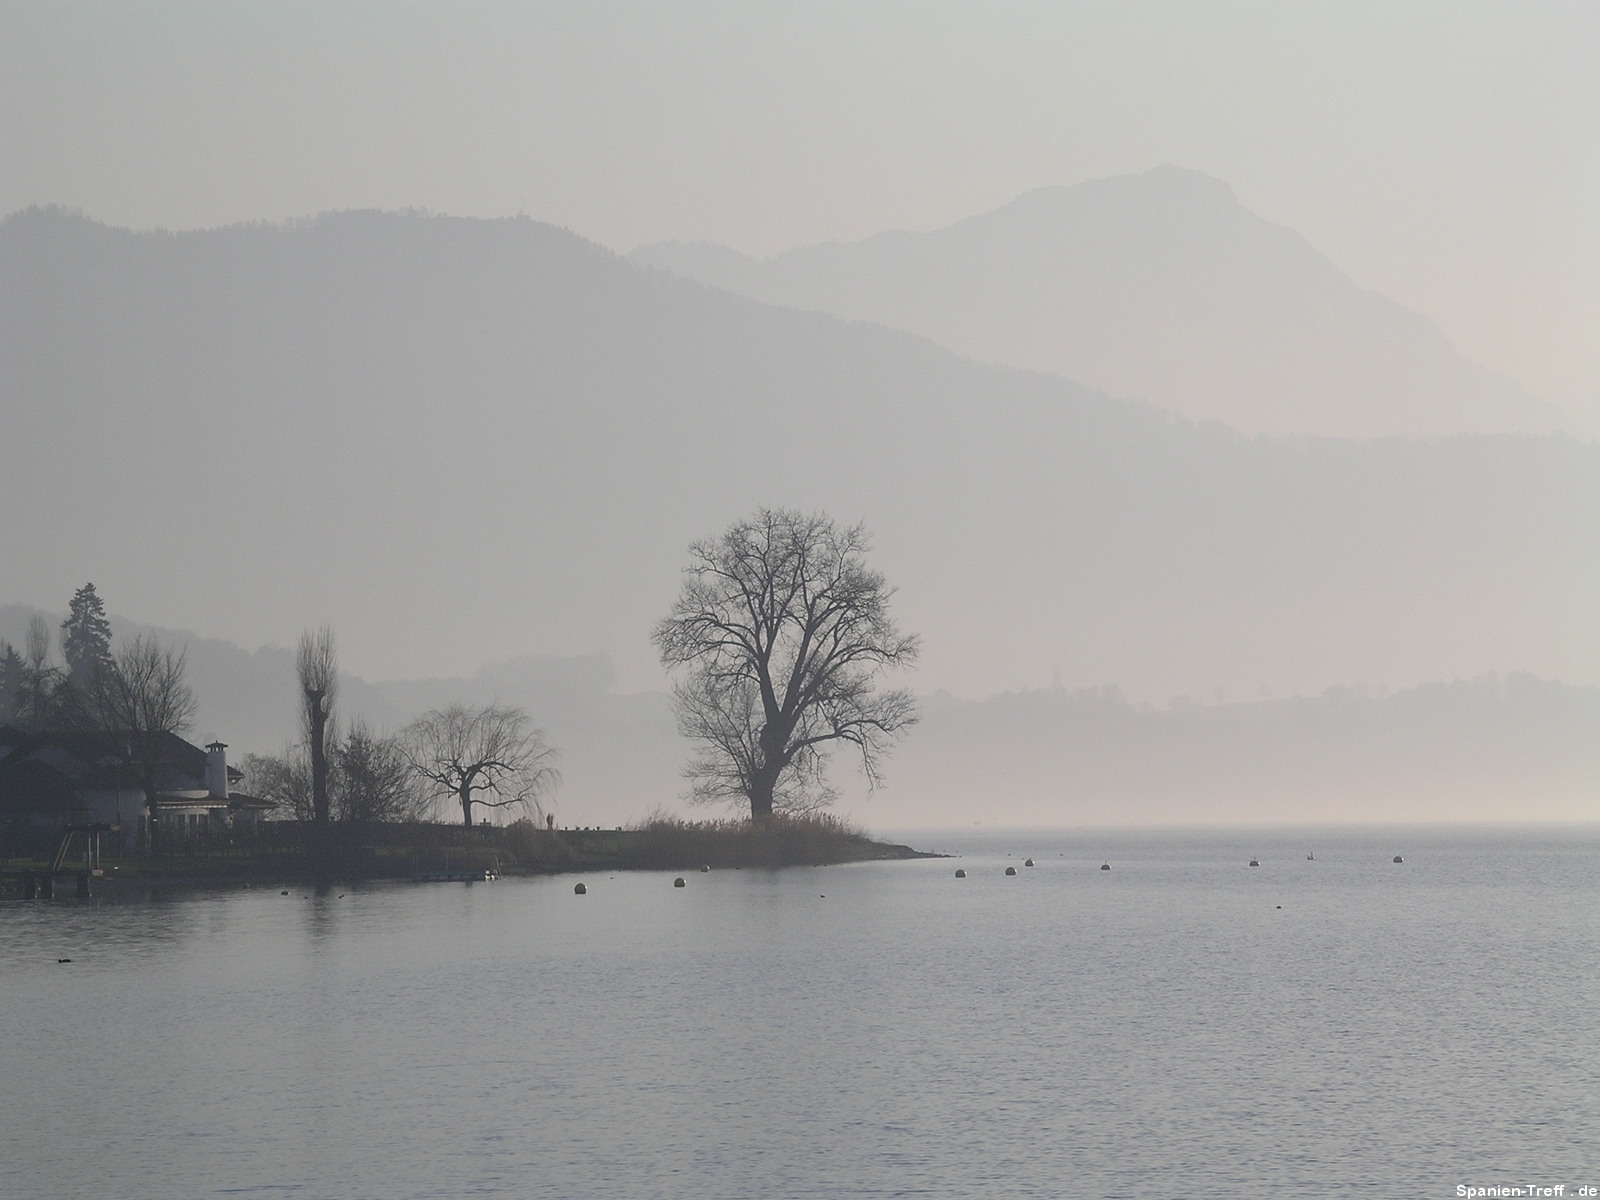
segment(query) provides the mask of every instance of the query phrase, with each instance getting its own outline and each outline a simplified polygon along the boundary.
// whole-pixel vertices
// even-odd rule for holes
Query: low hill
[[[1367,441],[1254,439],[1110,397],[1053,376],[974,363],[911,334],[755,302],[630,263],[566,231],[525,219],[490,221],[373,212],[192,233],[136,233],[38,209],[0,222],[0,510],[6,512],[0,599],[52,608],[91,579],[112,609],[249,645],[292,645],[303,628],[331,621],[349,671],[370,679],[465,676],[485,661],[607,653],[628,692],[663,687],[647,634],[675,595],[687,545],[765,503],[819,509],[868,524],[902,624],[925,638],[917,688],[979,696],[1061,678],[1069,688],[1116,680],[1134,697],[1311,692],[1356,678],[1401,685],[1520,669],[1577,684],[1600,683],[1600,448],[1565,437],[1491,436]]]

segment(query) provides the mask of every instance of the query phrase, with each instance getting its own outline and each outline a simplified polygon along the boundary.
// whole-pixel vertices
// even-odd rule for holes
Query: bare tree
[[[333,752],[337,778],[336,795],[338,820],[356,824],[419,820],[431,799],[423,795],[400,738],[375,733],[363,722],[355,722]]]
[[[191,725],[196,711],[195,697],[185,681],[186,652],[163,647],[153,636],[138,635],[94,670],[87,688],[69,690],[68,725],[104,736],[105,748],[137,782],[145,797],[154,849],[159,829],[157,799],[171,760],[171,735],[184,733]]]
[[[36,730],[49,722],[62,674],[50,665],[51,635],[50,625],[43,615],[35,613],[30,620],[25,640],[20,683],[14,701],[16,715],[22,724]]]
[[[701,747],[686,769],[696,802],[748,802],[753,820],[826,806],[836,797],[826,778],[828,752],[836,742],[854,747],[869,784],[877,785],[881,755],[898,735],[917,720],[913,698],[904,690],[878,691],[878,676],[886,669],[911,665],[918,655],[918,638],[900,633],[886,610],[894,591],[863,561],[869,540],[861,525],[842,530],[827,516],[766,509],[734,525],[720,538],[694,543],[680,596],[653,634],[665,667],[690,669],[673,690],[680,731]]]
[[[310,760],[310,775],[313,821],[326,828],[331,818],[329,779],[330,724],[337,686],[337,667],[334,637],[330,627],[303,632],[297,652],[297,673],[301,696],[301,718],[302,730]]]
[[[532,727],[528,714],[522,709],[497,703],[483,708],[455,704],[423,714],[405,732],[406,753],[413,769],[432,786],[434,796],[450,796],[460,805],[464,824],[472,826],[474,806],[497,808],[517,806],[540,813],[539,798],[560,782],[554,765],[557,752],[546,744],[542,731]]]
[[[304,822],[312,820],[312,812],[309,765],[305,755],[294,747],[286,747],[282,755],[247,754],[240,763],[246,791],[272,804],[276,809],[288,812],[298,821]]]
[[[327,784],[332,818],[340,823],[363,824],[421,820],[432,800],[423,794],[399,737],[374,733],[364,722],[356,721],[343,737],[330,740]],[[248,754],[241,763],[246,789],[303,823],[316,821],[310,756],[303,746],[286,747],[281,755]]]

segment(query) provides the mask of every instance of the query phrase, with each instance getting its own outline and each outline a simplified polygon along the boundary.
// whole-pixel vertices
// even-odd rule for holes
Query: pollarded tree
[[[520,708],[496,703],[482,708],[455,704],[423,714],[404,731],[407,756],[414,770],[433,787],[433,795],[452,797],[460,806],[465,826],[472,826],[474,806],[497,808],[516,806],[539,812],[539,798],[560,782],[554,764],[557,752],[546,744],[542,731],[532,727],[528,714]]]
[[[61,626],[61,644],[69,684],[80,688],[87,687],[97,671],[111,662],[111,630],[105,615],[104,606],[92,582],[76,590],[69,603],[69,613]]]
[[[333,738],[329,728],[337,687],[337,668],[334,638],[331,628],[325,626],[317,630],[308,630],[303,633],[297,651],[297,678],[301,694],[301,726],[310,761],[310,779],[313,822],[325,830],[331,818],[329,783],[329,754]]]
[[[879,689],[881,673],[916,661],[919,639],[900,633],[887,611],[893,590],[864,562],[869,540],[862,526],[841,529],[827,516],[764,509],[715,539],[694,543],[680,596],[653,636],[665,667],[689,670],[673,689],[680,731],[700,746],[685,772],[695,781],[692,798],[700,802],[748,802],[753,820],[825,806],[835,798],[826,778],[828,754],[838,743],[853,747],[870,785],[878,782],[880,757],[899,734],[918,720],[909,691]]]

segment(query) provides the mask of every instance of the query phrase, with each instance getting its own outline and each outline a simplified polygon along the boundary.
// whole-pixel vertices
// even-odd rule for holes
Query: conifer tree
[[[75,592],[69,604],[69,614],[62,624],[62,653],[65,660],[68,682],[79,688],[87,687],[96,673],[111,662],[111,630],[105,615],[103,603],[91,581]]]
[[[0,724],[11,722],[17,717],[21,709],[26,673],[26,667],[22,658],[10,643],[0,640]]]

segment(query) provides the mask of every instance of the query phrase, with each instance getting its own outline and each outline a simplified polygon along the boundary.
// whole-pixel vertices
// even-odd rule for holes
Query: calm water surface
[[[464,884],[239,890],[131,904],[0,903],[0,1195],[11,1198],[293,1196],[334,1200],[529,1196],[618,1198],[1455,1196],[1457,1184],[1600,1185],[1600,830],[911,834],[905,839],[961,859],[691,875],[682,890],[664,873],[576,877]]]

